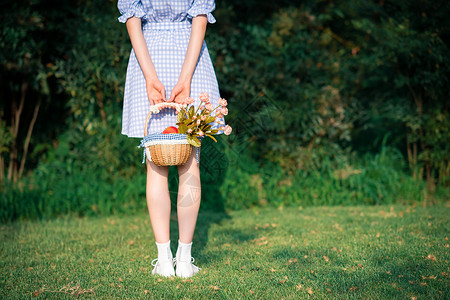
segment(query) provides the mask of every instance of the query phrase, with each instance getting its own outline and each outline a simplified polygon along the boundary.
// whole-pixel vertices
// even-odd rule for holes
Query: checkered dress
[[[171,91],[177,82],[184,60],[190,38],[192,18],[200,14],[206,14],[208,23],[216,23],[215,19],[211,13],[215,8],[215,1],[208,0],[118,0],[118,8],[121,14],[118,20],[124,24],[131,16],[141,17],[142,27],[145,40],[159,79],[165,87],[167,100],[170,96]],[[132,49],[129,59],[126,76],[122,122],[122,134],[132,137],[140,138],[144,137],[144,125],[150,106],[146,91],[145,79],[133,49]],[[190,95],[195,101],[195,108],[200,104],[199,95],[203,92],[207,92],[214,107],[218,106],[218,100],[220,96],[218,84],[213,65],[204,41],[201,51],[192,79]],[[160,113],[151,115],[148,133],[160,133],[169,126],[176,126],[176,115],[174,109],[164,109]],[[226,125],[213,122],[213,129]],[[224,134],[222,130],[216,134]],[[220,119],[225,122],[224,118]]]

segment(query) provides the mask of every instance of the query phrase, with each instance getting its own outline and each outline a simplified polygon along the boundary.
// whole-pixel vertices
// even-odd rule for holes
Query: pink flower
[[[224,125],[225,124],[224,121],[220,120],[216,118],[216,122],[221,125]]]
[[[206,109],[210,111],[213,110],[213,106],[209,101],[208,104],[207,102],[205,106],[206,108]]]
[[[187,97],[184,101],[183,103],[186,104],[191,104],[195,102],[195,100],[193,98],[189,97]]]
[[[228,109],[226,107],[222,107],[220,111],[222,113],[220,114],[227,115],[228,113]]]
[[[204,132],[200,130],[198,133],[199,136],[203,136],[204,134]]]
[[[206,120],[207,116],[206,115],[202,115],[201,118],[202,121]]]
[[[232,127],[228,125],[226,125],[224,129],[224,134],[226,135],[230,135],[232,131]]]
[[[222,107],[227,106],[227,100],[222,98],[219,98],[219,105],[224,106]]]
[[[194,120],[198,117],[195,115],[191,118]]]
[[[200,119],[197,119],[197,126],[200,125],[201,121]]]
[[[206,93],[201,93],[199,96],[199,98],[201,101],[206,103],[210,102],[209,95]]]
[[[192,133],[192,129],[190,127],[187,131],[188,133]]]

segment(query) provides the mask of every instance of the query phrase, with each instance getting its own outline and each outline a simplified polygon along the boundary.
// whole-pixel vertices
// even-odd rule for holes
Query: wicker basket
[[[178,110],[182,108],[182,105],[174,102],[162,102],[152,106],[150,111],[146,119],[144,132],[145,134],[144,138],[141,144],[145,147],[145,153],[148,159],[158,166],[162,166],[181,165],[185,164],[191,155],[194,147],[188,142],[186,134],[170,133],[172,134],[164,134],[160,133],[148,134],[148,124],[152,113],[154,114],[159,113],[162,108],[174,108]]]

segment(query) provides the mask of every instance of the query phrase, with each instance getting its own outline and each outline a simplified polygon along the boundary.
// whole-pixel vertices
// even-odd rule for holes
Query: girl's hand
[[[176,103],[183,104],[186,98],[190,96],[190,81],[179,81],[174,87],[172,90],[171,95],[168,101],[168,102],[172,102],[174,101]]]
[[[164,102],[166,101],[165,94],[165,88],[158,78],[154,78],[156,79],[146,79],[146,87],[147,95],[151,105],[154,105],[158,103]]]

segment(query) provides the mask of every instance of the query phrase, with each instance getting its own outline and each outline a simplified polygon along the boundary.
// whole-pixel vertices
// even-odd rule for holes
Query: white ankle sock
[[[171,254],[170,243],[170,239],[169,241],[165,243],[161,243],[155,242],[157,246],[158,250],[158,259],[162,261],[163,261],[171,259]]]
[[[188,243],[182,243],[179,239],[178,241],[178,247],[176,256],[181,259],[181,260],[190,262],[191,260],[191,252],[192,242]]]

